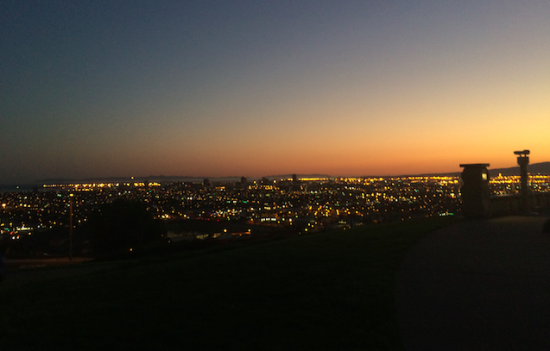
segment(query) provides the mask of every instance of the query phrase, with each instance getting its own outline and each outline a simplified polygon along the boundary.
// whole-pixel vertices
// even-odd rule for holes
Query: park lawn
[[[106,271],[64,278],[36,281],[10,286],[7,281],[0,285],[0,350],[47,349],[53,348],[83,350],[116,349],[197,350],[330,350],[401,349],[394,306],[393,288],[396,271],[402,258],[412,244],[432,231],[456,221],[451,218],[433,218],[385,225],[362,226],[349,230],[319,233],[222,250],[206,251],[202,254],[186,255],[171,255],[169,259],[148,259],[116,266]]]

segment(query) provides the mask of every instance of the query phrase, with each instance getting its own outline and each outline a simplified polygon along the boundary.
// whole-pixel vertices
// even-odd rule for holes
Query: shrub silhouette
[[[155,220],[153,215],[144,204],[135,201],[123,200],[119,199],[112,203],[104,204],[90,216],[89,222],[90,236],[91,244],[95,254],[99,254],[119,252],[142,247],[157,241],[161,240],[165,230],[162,222]]]

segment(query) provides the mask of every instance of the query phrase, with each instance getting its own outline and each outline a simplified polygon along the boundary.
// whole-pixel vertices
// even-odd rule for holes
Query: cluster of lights
[[[109,188],[113,188],[120,187],[121,183],[75,183],[71,184],[44,184],[42,188],[61,188],[65,189],[70,188],[74,188],[75,190],[82,189],[86,189]],[[132,183],[123,183],[121,184],[125,186],[144,187],[144,186],[157,187],[161,186],[161,184],[156,182],[144,183],[146,182],[134,182]]]

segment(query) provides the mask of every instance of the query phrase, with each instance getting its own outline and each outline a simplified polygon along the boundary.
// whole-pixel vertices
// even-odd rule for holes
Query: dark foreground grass
[[[201,350],[340,350],[401,349],[394,309],[393,291],[394,277],[401,259],[411,245],[426,234],[449,223],[452,219],[436,218],[396,224],[359,227],[352,230],[323,233],[186,257],[127,264],[105,271],[73,277],[30,282],[11,286],[7,281],[0,285],[0,350],[51,349],[98,350],[106,349]]]

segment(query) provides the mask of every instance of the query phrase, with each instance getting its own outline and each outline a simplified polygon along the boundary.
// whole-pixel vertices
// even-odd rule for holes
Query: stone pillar
[[[461,176],[463,184],[460,190],[462,199],[462,212],[466,217],[475,218],[491,217],[490,189],[489,188],[489,174],[487,168],[490,164],[462,164],[459,166],[464,168]]]
[[[515,151],[514,154],[518,155],[517,160],[518,164],[520,167],[521,184],[522,212],[529,212],[531,207],[530,188],[529,190],[528,184],[529,174],[528,176],[527,166],[529,163],[529,158],[527,155],[531,154],[529,150],[525,150],[521,151]]]

